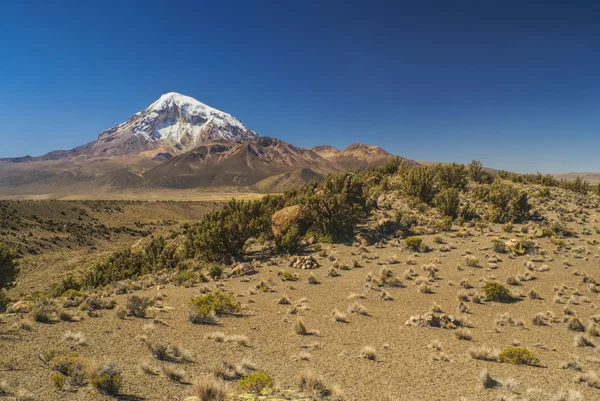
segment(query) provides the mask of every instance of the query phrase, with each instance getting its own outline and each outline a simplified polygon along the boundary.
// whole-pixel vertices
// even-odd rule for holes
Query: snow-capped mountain
[[[163,95],[156,101],[142,111],[135,114],[126,121],[100,133],[97,140],[81,147],[76,149],[77,155],[82,153],[98,156],[113,156],[137,154],[149,151],[162,157],[183,153],[205,143],[216,141],[224,141],[240,143],[259,137],[256,133],[246,127],[237,119],[229,114],[206,105],[191,97],[172,92]]]

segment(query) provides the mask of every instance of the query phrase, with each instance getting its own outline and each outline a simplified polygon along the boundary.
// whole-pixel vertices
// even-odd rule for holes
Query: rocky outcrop
[[[294,205],[282,209],[273,214],[272,219],[272,231],[275,236],[278,236],[287,231],[291,227],[296,225],[299,230],[300,221],[302,214],[302,208],[298,205]]]

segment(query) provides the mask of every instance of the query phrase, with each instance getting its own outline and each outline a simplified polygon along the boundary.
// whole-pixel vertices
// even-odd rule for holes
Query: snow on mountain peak
[[[209,106],[191,97],[173,92],[165,94],[145,109],[135,114],[125,122],[101,133],[97,142],[102,144],[100,151],[105,154],[124,154],[140,152],[145,150],[162,148],[174,153],[180,153],[194,148],[203,143],[221,140],[233,142],[245,142],[259,136],[244,126],[242,122],[229,114]]]

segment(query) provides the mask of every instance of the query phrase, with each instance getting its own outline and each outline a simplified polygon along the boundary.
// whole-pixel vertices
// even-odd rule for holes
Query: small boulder
[[[302,209],[298,204],[293,206],[286,207],[274,213],[272,217],[272,231],[275,236],[278,236],[283,233],[292,226],[299,225],[300,220],[302,215]]]

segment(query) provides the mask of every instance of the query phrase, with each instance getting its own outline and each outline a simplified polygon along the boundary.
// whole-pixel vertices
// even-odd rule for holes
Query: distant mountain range
[[[42,193],[59,189],[83,192],[88,188],[115,190],[142,188],[174,188],[178,189],[228,187],[243,187],[272,192],[278,192],[296,187],[311,180],[321,180],[326,174],[351,169],[363,169],[381,165],[394,156],[377,146],[354,143],[342,151],[326,145],[303,149],[274,138],[259,136],[231,115],[206,105],[190,97],[175,93],[167,93],[145,109],[135,114],[126,121],[100,133],[96,140],[70,150],[57,150],[38,157],[30,156],[0,159],[0,197],[5,193]]]

